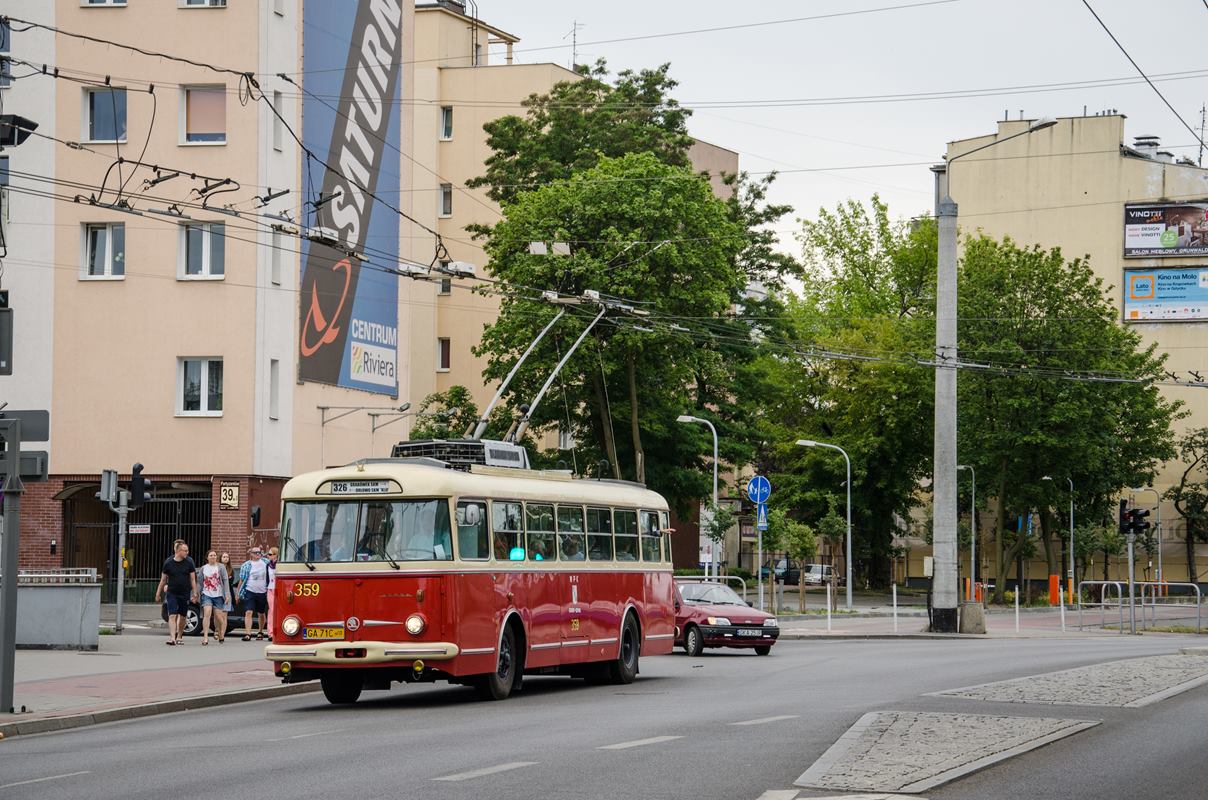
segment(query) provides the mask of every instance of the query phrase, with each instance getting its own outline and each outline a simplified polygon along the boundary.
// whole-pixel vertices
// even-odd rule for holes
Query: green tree
[[[685,167],[689,164],[688,150],[693,145],[685,124],[690,111],[681,107],[670,94],[677,84],[670,76],[670,65],[636,71],[624,70],[610,83],[606,62],[600,59],[593,67],[579,66],[580,78],[557,83],[544,95],[533,94],[524,102],[525,116],[507,115],[484,124],[492,154],[486,160],[486,174],[467,181],[469,187],[487,187],[487,196],[505,206],[514,202],[523,193],[594,167],[603,158],[619,157],[631,153],[649,153],[664,164]]]
[[[1208,542],[1208,428],[1196,428],[1187,431],[1178,443],[1179,456],[1184,468],[1179,477],[1179,482],[1165,493],[1185,521],[1185,544],[1188,569],[1188,581],[1198,582],[1198,574],[1196,570],[1195,543]]]
[[[427,395],[419,406],[415,424],[411,432],[411,440],[432,439],[461,439],[479,418],[479,410],[468,389],[461,385],[455,385],[444,391]],[[494,414],[486,435],[487,439],[500,435],[507,421],[501,414]]]
[[[790,518],[783,508],[778,507],[769,510],[768,519],[768,529],[765,533],[765,544],[768,537],[776,545],[776,549],[783,549],[788,557],[799,566],[799,611],[804,612],[806,608],[805,595],[805,563],[817,554],[817,538],[813,529],[809,526]]]
[[[1093,520],[1108,516],[1110,499],[1120,488],[1149,481],[1159,463],[1174,456],[1171,423],[1182,415],[1179,404],[1163,398],[1158,389],[1164,357],[1142,345],[1138,333],[1118,323],[1116,308],[1086,259],[1067,260],[1058,249],[1022,248],[1008,239],[997,241],[983,236],[967,239],[960,267],[958,344],[961,360],[979,367],[960,371],[958,433],[961,462],[973,464],[994,505],[994,544],[1000,573],[994,600],[1002,603],[1006,569],[1026,540],[1020,536],[1012,545],[1004,534],[1009,509],[1064,509],[1068,501],[1067,476],[1075,482],[1077,505]],[[1056,573],[1059,556],[1049,512],[1041,515],[1040,538],[1048,557],[1050,574]],[[1120,382],[1090,380],[1095,375],[1114,375]]]

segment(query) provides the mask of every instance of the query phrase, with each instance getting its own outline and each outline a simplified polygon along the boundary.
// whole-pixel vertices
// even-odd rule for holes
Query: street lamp
[[[718,438],[716,428],[709,420],[690,415],[679,415],[676,421],[680,423],[695,423],[708,425],[713,437],[713,477],[712,500],[712,513],[716,514],[718,507]],[[716,578],[719,574],[717,570],[716,542],[709,562],[713,567],[713,577]],[[709,565],[706,565],[706,578],[709,577]],[[701,523],[702,529],[704,524],[702,518]]]
[[[1067,597],[1072,599],[1076,574],[1075,565],[1074,530],[1074,485],[1071,478],[1067,476],[1067,481],[1070,493],[1069,504],[1069,565],[1067,575],[1068,586]],[[1042,476],[1042,480],[1049,481],[1053,480],[1051,476]]]
[[[976,517],[976,476],[974,467],[970,465],[957,465],[957,470],[970,470],[972,480],[971,515],[971,542],[970,565],[970,589],[967,599],[971,602],[975,600],[976,596],[975,586],[976,582],[976,558],[977,540]]]
[[[1155,497],[1156,517],[1156,531],[1158,558],[1157,579],[1160,584],[1164,577],[1162,554],[1162,539],[1160,494],[1152,487],[1142,487],[1140,488],[1131,488],[1127,491],[1134,493],[1138,493],[1146,491],[1153,493]]]
[[[946,192],[941,200],[937,190],[938,251],[936,301],[933,498],[934,532],[933,536],[934,578],[933,631],[957,632],[957,509],[956,496],[957,370],[958,362],[957,339],[957,205]],[[1031,123],[1027,129],[960,154],[948,160],[945,167],[936,168],[937,180],[940,172],[949,170],[956,160],[996,145],[1056,125],[1056,119],[1044,118]]]
[[[807,447],[820,447],[839,451],[845,459],[847,479],[846,486],[846,608],[851,611],[853,602],[852,596],[853,570],[851,507],[851,463],[847,452],[841,446],[805,439],[796,441],[797,445]]]
[[[360,411],[379,411],[389,413],[396,413],[406,411],[412,404],[408,401],[397,407],[351,406],[332,406],[320,405],[315,407],[320,411],[321,442],[320,447],[320,469],[326,469],[325,446],[325,425]],[[338,411],[342,413],[327,416],[329,411]]]

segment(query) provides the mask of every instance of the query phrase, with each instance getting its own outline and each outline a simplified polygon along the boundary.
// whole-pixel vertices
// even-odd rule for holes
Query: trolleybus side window
[[[672,552],[671,531],[668,511],[659,511],[660,524],[662,529],[663,541],[663,561],[668,562],[672,560]]]
[[[587,508],[588,552],[590,559],[607,561],[613,559],[613,546],[611,510],[606,508]]]
[[[486,502],[474,500],[464,500],[457,504],[456,517],[458,545],[460,558],[473,560],[488,559],[491,553],[487,524]]]
[[[586,557],[584,537],[584,514],[582,506],[567,506],[559,505],[557,511],[559,555],[562,560],[571,561],[582,561]]]
[[[636,511],[618,509],[614,512],[615,528],[615,548],[617,561],[637,561],[639,557],[638,528],[638,516]]]
[[[495,559],[500,561],[525,560],[525,551],[523,542],[522,513],[522,505],[518,502],[492,501],[492,521],[493,547]]]
[[[528,554],[530,559],[540,561],[556,559],[555,540],[554,510],[553,505],[529,503],[526,506],[526,522]]]
[[[660,561],[660,543],[661,533],[659,525],[659,516],[657,512],[649,511],[642,511],[642,525],[641,546],[643,561],[654,562]]]

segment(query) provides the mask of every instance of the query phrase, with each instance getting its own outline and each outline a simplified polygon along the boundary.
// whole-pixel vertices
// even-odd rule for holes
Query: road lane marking
[[[71,773],[49,776],[0,785],[0,789],[4,789],[48,781],[72,777],[88,774],[91,771],[80,771]]]
[[[798,718],[798,715],[781,715],[742,721],[730,723],[731,725],[740,726],[745,726],[762,724]]]
[[[538,764],[540,762],[510,762],[507,763],[461,773],[435,778],[431,780],[451,782],[463,781],[507,771]]]
[[[625,742],[598,747],[597,749],[608,750],[617,750],[626,749],[665,742],[683,738],[682,736],[668,735],[670,736],[661,736],[644,739]]]
[[[294,740],[322,735],[342,732],[348,729],[332,729],[299,734],[285,737],[267,739],[268,742],[277,742]]]
[[[799,790],[767,790],[756,800],[795,800],[798,796]]]

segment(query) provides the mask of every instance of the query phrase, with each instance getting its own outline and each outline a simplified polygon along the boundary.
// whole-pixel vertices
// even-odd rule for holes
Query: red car
[[[676,582],[676,644],[681,645],[689,656],[698,656],[706,648],[724,647],[735,648],[753,648],[757,655],[768,655],[779,634],[778,621],[773,615],[751,607],[729,587],[720,583]]]

